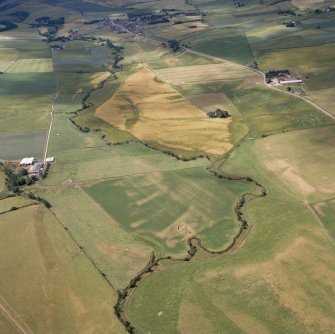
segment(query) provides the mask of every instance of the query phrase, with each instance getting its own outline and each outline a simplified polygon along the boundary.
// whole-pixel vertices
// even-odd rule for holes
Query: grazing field
[[[50,155],[56,156],[57,162],[52,168],[53,172],[45,181],[47,185],[57,185],[62,183],[69,184],[88,181],[97,181],[104,179],[136,174],[144,174],[159,171],[181,169],[189,167],[202,166],[208,165],[208,160],[204,159],[199,159],[187,162],[179,161],[172,157],[164,155],[158,151],[147,148],[140,144],[131,143],[124,146],[104,146],[95,148],[67,149],[59,151],[50,151]],[[85,155],[85,160],[82,159]]]
[[[179,94],[168,84],[160,82],[150,70],[143,66],[138,68],[135,73],[130,75],[111,99],[96,110],[96,115],[103,120],[124,131],[128,131],[141,140],[189,155],[196,155],[202,153],[221,155],[231,148],[228,127],[231,122],[231,119],[210,119],[200,110]],[[145,85],[142,84],[145,79]]]
[[[67,43],[67,48],[62,50],[58,50],[54,52],[54,68],[56,71],[65,72],[82,71],[85,69],[86,72],[100,72],[105,70],[107,66],[112,64],[113,60],[112,49],[108,48],[105,46],[100,46],[84,41],[74,41]]]
[[[0,134],[11,134],[19,132],[22,133],[38,131],[48,127],[50,120],[51,103],[53,96],[49,95],[39,96],[35,95],[32,99],[30,95],[16,95],[12,94],[7,96],[0,96],[1,113],[2,117],[0,124]],[[13,103],[14,97],[15,99],[15,103]]]
[[[335,192],[335,179],[332,171],[332,167],[335,162],[335,158],[333,154],[333,145],[335,138],[335,126],[318,129],[313,129],[301,131],[296,131],[275,136],[264,139],[256,143],[256,149],[267,158],[264,162],[264,168],[272,173],[272,179],[276,179],[284,184],[286,188],[290,188],[308,201],[316,201],[325,200],[333,197]],[[292,144],[288,146],[283,144],[288,142]]]
[[[19,59],[10,68],[7,72],[10,73],[40,73],[51,72],[53,71],[52,66],[52,60],[50,59]]]
[[[226,28],[222,29],[209,29],[201,33],[195,34],[181,41],[191,46],[196,51],[201,52],[216,57],[222,58],[240,63],[244,65],[251,64],[254,62],[253,56],[247,39],[243,31],[238,28]]]
[[[164,41],[174,39],[182,40],[194,34],[200,33],[204,31],[208,28],[208,24],[198,21],[192,22],[179,24],[169,23],[165,23],[155,27],[150,26],[146,27],[145,31],[145,35],[156,40]]]
[[[52,73],[6,73],[0,76],[0,96],[10,96],[13,98],[14,95],[27,95],[34,96],[47,95],[54,94],[56,90],[56,84],[55,79]]]
[[[152,246],[164,250],[170,254],[176,253],[181,255],[186,253],[186,239],[193,235],[199,236],[207,247],[214,250],[222,249],[228,245],[239,229],[239,225],[236,221],[234,207],[240,196],[250,188],[242,182],[220,181],[209,173],[203,168],[191,168],[168,172],[162,172],[110,180],[93,185],[85,189],[111,216],[115,221],[127,231]]]
[[[119,289],[123,289],[133,276],[143,268],[148,260],[151,252],[151,248],[141,243],[123,230],[119,223],[108,215],[98,203],[97,203],[79,187],[59,187],[59,188],[47,190],[40,193],[40,194],[54,204],[52,210],[56,215],[68,229],[89,256],[107,276],[115,288]],[[70,207],[67,203],[71,203]]]
[[[255,87],[247,87],[242,84],[238,85],[234,84],[224,87],[224,92],[241,113],[250,130],[250,136],[254,136],[258,137],[295,129],[302,129],[332,125],[333,121],[329,117],[298,98],[263,87],[253,88]]]
[[[329,233],[330,239],[335,240],[335,225],[334,221],[335,215],[335,201],[334,199],[330,199],[330,200],[313,203],[311,206],[312,206],[315,212],[315,213],[319,218],[322,224],[324,224],[325,228],[326,228],[328,233]]]
[[[156,70],[158,77],[173,85],[193,84],[210,82],[217,81],[234,81],[243,79],[251,76],[255,80],[259,79],[259,74],[250,70],[228,62],[223,62],[225,63],[204,65],[181,67],[175,67],[164,69]]]
[[[304,200],[293,191],[287,191],[287,186],[270,177],[264,165],[267,160],[267,152],[259,152],[259,144],[269,139],[247,140],[231,156],[222,167],[222,172],[229,175],[250,175],[268,189],[268,196],[248,203],[245,212],[245,217],[253,226],[244,245],[235,254],[190,262],[174,266],[160,266],[159,271],[144,280],[130,300],[127,310],[132,323],[139,326],[143,332],[188,333],[191,329],[200,332],[213,333],[220,332],[224,328],[227,332],[272,333],[292,332],[299,333],[330,332],[334,326],[334,289],[331,282],[335,279],[335,268],[333,257],[335,247]],[[283,134],[277,137],[285,148],[297,142]],[[154,298],[159,291],[160,298]]]
[[[17,196],[15,197],[10,197],[3,199],[0,200],[0,214],[3,214],[4,212],[17,210],[17,209],[31,205],[34,205],[34,202],[28,199],[26,199],[22,197]]]
[[[26,156],[33,156],[37,158],[41,158],[43,152],[46,136],[46,130],[40,130],[36,131],[24,132],[19,132],[0,134],[0,159],[11,160],[20,160]]]
[[[83,94],[77,93],[79,94],[58,94],[54,109],[55,113],[72,113],[77,111],[81,109],[82,107],[82,100],[84,96],[84,94]]]
[[[81,94],[86,92],[92,89],[96,89],[100,83],[106,80],[110,77],[110,72],[103,72],[81,73],[58,72],[56,75],[59,88],[59,92],[62,94]]]
[[[78,331],[82,333],[92,333],[96,332],[111,333],[124,333],[125,331],[115,316],[112,305],[116,302],[117,295],[107,284],[97,270],[93,267],[80,249],[66,233],[52,213],[41,205],[34,205],[7,213],[1,216],[0,230],[2,238],[0,249],[2,255],[0,260],[1,278],[0,292],[2,309],[6,311],[26,333],[74,333]],[[49,319],[42,322],[41,319]],[[3,317],[0,321],[3,324]]]

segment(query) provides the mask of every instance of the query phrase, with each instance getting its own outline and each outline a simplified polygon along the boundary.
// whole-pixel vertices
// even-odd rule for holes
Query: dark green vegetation
[[[0,170],[0,273],[0,332],[7,333],[180,333],[331,333],[334,329],[335,236],[334,124],[332,119],[299,97],[267,87],[260,72],[285,69],[303,79],[304,98],[312,100],[329,112],[334,112],[334,34],[335,30],[334,1],[308,1],[312,9],[306,9],[306,1],[247,0],[241,1],[168,0],[152,1],[131,0],[69,1],[34,0],[18,1],[0,0],[0,10],[5,21],[15,22],[17,28],[0,33],[0,159],[20,159],[27,155],[42,158],[52,112],[53,118],[47,155],[56,157],[45,179],[37,182],[19,169]],[[177,133],[192,126],[187,118],[175,118],[183,112],[175,97],[187,98],[193,109],[196,138],[202,138],[204,122],[218,122],[219,131],[212,142],[205,139],[196,152],[204,156],[225,139],[229,145],[223,156],[182,161],[195,156],[182,149]],[[96,110],[109,101],[111,107],[116,96],[121,104],[120,114],[109,118],[117,123],[125,112],[129,116],[125,129],[134,129],[137,137],[96,117]],[[174,86],[151,95],[147,91],[153,87],[145,76],[128,78],[146,65],[146,72],[156,85],[170,80]],[[157,135],[148,140],[153,149],[136,142],[147,128]],[[161,131],[166,131],[168,146],[157,142]],[[169,94],[170,108],[156,107]],[[147,103],[141,114],[133,107]],[[157,116],[160,122],[150,124],[147,119]],[[180,161],[168,155],[178,151]],[[287,27],[286,22],[294,22],[294,27]]]

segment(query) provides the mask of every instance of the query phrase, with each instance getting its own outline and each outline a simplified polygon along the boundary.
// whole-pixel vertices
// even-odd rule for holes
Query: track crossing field
[[[36,73],[51,72],[53,71],[52,66],[52,60],[50,59],[20,59],[15,62],[16,63],[9,68],[11,69],[8,69],[8,73]],[[0,65],[1,67],[1,62]]]

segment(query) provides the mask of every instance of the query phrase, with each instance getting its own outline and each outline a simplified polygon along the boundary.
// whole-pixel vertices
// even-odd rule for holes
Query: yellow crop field
[[[128,131],[141,140],[159,145],[170,149],[200,153],[204,152],[210,154],[219,155],[223,154],[232,147],[228,127],[232,119],[209,119],[206,114],[177,92],[169,84],[158,81],[154,73],[144,66],[139,66],[136,72],[129,76],[113,97],[96,110],[96,116],[121,130]]]
[[[220,81],[229,81],[240,80],[251,76],[256,78],[260,76],[257,73],[250,70],[241,66],[228,62],[224,62],[219,64],[213,64],[196,66],[178,67],[157,70],[156,72],[159,78],[163,79],[165,81],[174,85],[191,84],[211,82]]]

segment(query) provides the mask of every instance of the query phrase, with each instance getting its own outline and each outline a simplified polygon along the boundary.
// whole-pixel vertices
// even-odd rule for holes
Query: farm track
[[[17,333],[24,334],[33,334],[33,332],[29,327],[17,313],[0,294],[0,314],[1,314],[10,322],[12,326],[16,329]]]
[[[43,156],[43,160],[45,164],[47,156],[48,152],[48,149],[51,133],[54,119],[55,109],[56,102],[59,94],[59,90],[57,87],[57,91],[53,99],[51,109],[50,115],[51,117],[50,123],[47,134],[44,151]],[[53,63],[54,53],[52,49],[52,65]],[[53,71],[55,74],[54,68],[53,66]]]

